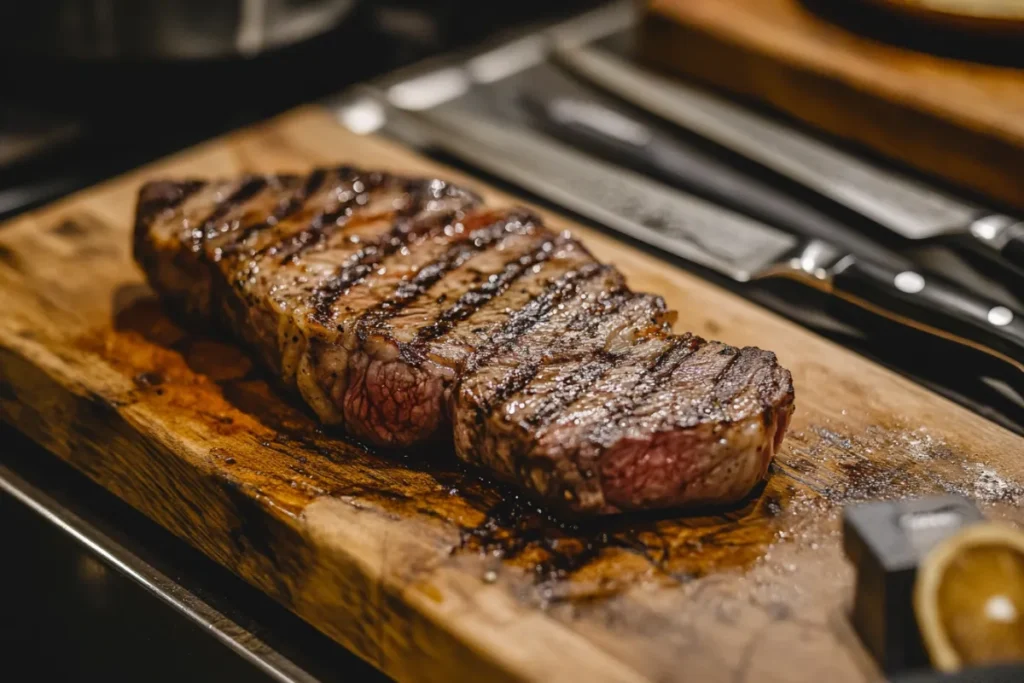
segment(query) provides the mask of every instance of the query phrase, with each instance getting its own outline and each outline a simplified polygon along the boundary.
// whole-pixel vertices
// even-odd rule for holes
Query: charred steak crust
[[[165,301],[193,316],[218,321],[261,356],[285,386],[295,389],[326,425],[338,425],[357,438],[392,448],[453,436],[457,456],[568,511],[591,514],[740,500],[763,478],[787,428],[795,398],[790,375],[770,352],[750,347],[741,349],[670,331],[673,318],[660,296],[631,292],[616,268],[599,263],[570,234],[551,232],[527,209],[488,209],[475,194],[439,179],[402,177],[347,167],[317,169],[307,175],[246,176],[230,180],[156,181],[140,188],[134,235],[134,256]]]

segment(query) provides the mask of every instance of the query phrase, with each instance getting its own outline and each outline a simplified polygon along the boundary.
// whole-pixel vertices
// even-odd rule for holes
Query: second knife
[[[638,107],[786,177],[908,239],[924,239],[945,235],[967,234],[966,244],[1004,264],[1024,270],[1024,221],[1019,217],[994,213],[910,177],[822,143],[796,129],[674,79],[665,78],[635,64],[611,50],[597,45],[568,44],[555,51],[556,60],[572,73]]]
[[[830,214],[776,187],[756,174],[740,171],[727,161],[652,121],[627,109],[612,98],[575,81],[548,64],[532,68],[518,89],[518,102],[529,115],[532,124],[556,138],[583,150],[729,208],[804,236],[825,239],[841,247],[894,266],[911,267],[909,260],[881,247]]]

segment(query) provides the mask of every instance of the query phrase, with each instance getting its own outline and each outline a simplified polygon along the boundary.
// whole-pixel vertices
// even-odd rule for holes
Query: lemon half
[[[955,671],[965,666],[1024,660],[1024,533],[1008,526],[994,523],[980,523],[965,528],[939,544],[928,553],[919,568],[914,587],[914,607],[923,641],[934,666],[941,671]]]

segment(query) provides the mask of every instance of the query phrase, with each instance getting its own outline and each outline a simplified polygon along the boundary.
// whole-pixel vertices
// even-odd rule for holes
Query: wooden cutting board
[[[840,553],[839,516],[842,505],[855,500],[950,490],[974,496],[992,517],[1024,523],[1024,440],[889,372],[686,272],[600,234],[549,215],[552,224],[574,229],[599,257],[618,264],[635,288],[662,293],[680,313],[679,327],[736,344],[757,344],[775,350],[794,376],[798,405],[791,432],[764,489],[730,510],[562,525],[455,465],[444,447],[385,457],[369,453],[322,433],[294,399],[276,394],[240,350],[211,333],[183,329],[166,317],[131,260],[129,241],[136,190],[148,178],[305,170],[314,164],[344,162],[464,180],[498,203],[510,199],[382,139],[355,136],[341,128],[324,109],[309,107],[167,159],[0,226],[0,398],[3,417],[72,465],[394,677],[403,681],[865,681],[875,676],[845,618],[853,575]]]
[[[936,56],[872,40],[815,15],[799,0],[646,0],[638,41],[644,58],[656,66],[762,101],[815,127],[863,145],[915,167],[1024,209],[1024,69],[989,65]]]

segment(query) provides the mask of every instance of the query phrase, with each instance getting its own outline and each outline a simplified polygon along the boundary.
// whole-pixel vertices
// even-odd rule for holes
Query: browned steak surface
[[[153,286],[167,302],[190,315],[219,322],[253,350],[285,385],[294,388],[323,421],[369,443],[394,447],[453,437],[457,456],[564,509],[590,514],[738,500],[763,478],[785,431],[794,404],[791,377],[770,352],[673,334],[663,299],[629,290],[617,269],[597,262],[571,235],[549,231],[528,209],[489,209],[471,192],[441,180],[403,177],[343,167],[316,170],[306,176],[251,176],[228,180],[153,181],[140,190],[133,251]]]

